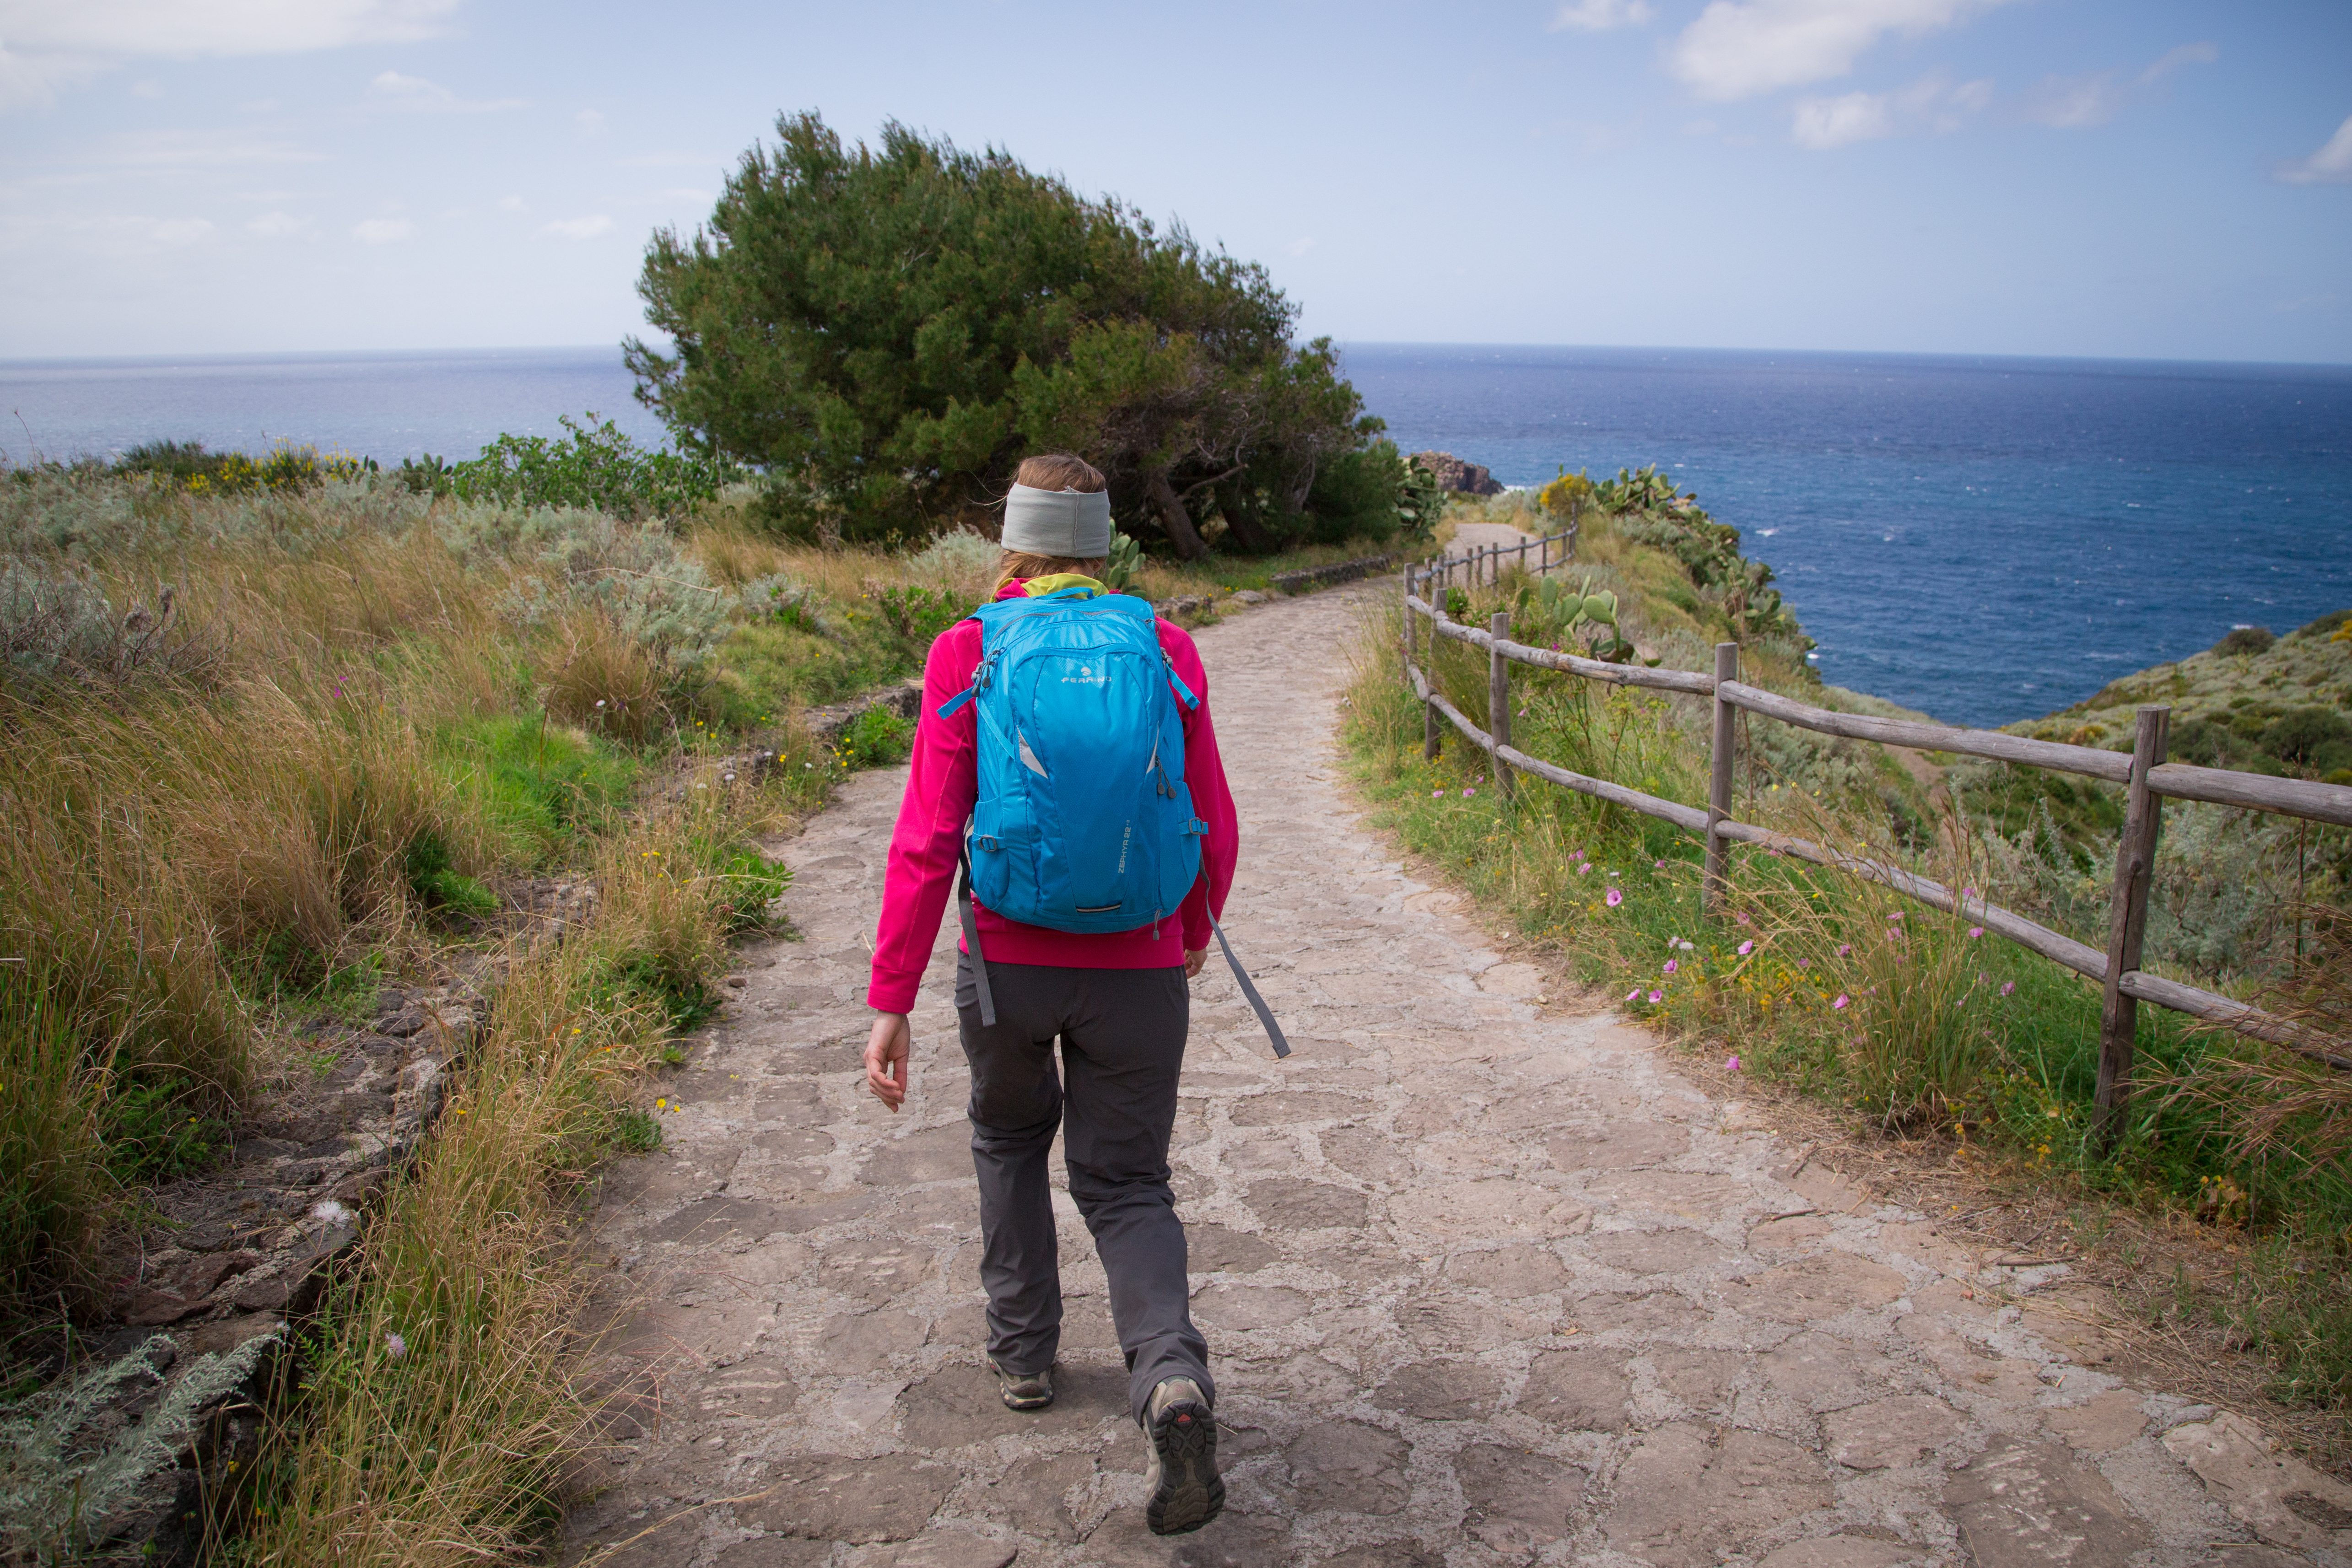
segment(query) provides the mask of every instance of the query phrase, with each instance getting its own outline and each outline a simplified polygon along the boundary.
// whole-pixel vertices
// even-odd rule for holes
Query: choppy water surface
[[[1355,345],[1345,370],[1406,450],[1441,448],[1490,466],[1506,484],[1539,484],[1564,465],[1601,475],[1656,461],[1717,517],[1743,528],[1747,551],[1770,563],[1819,650],[1824,677],[1965,724],[2001,724],[2076,702],[2120,674],[2209,646],[2237,622],[2286,630],[2352,602],[2352,368],[1660,350]]]

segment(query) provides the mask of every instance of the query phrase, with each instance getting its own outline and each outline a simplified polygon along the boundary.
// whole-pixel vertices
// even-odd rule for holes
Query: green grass
[[[443,727],[433,738],[436,762],[447,776],[474,796],[488,823],[512,845],[513,852],[527,864],[552,865],[575,851],[583,837],[610,830],[629,806],[644,765],[635,754],[612,741],[548,722],[541,714],[514,714],[469,719]]]

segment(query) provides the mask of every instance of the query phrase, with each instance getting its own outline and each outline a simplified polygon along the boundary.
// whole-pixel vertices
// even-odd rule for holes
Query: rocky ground
[[[1192,1246],[1195,1313],[1213,1343],[1231,1506],[1199,1535],[1159,1542],[1142,1528],[1143,1444],[1128,1418],[1099,1270],[1074,1209],[1061,1210],[1067,1320],[1061,1402],[1038,1416],[1003,1411],[985,1366],[963,1069],[944,982],[954,955],[949,922],[917,1013],[913,1098],[895,1119],[861,1090],[866,956],[901,771],[864,773],[786,853],[799,940],[748,948],[737,1000],[678,1079],[662,1151],[614,1170],[594,1228],[616,1311],[613,1375],[626,1388],[599,1494],[570,1521],[567,1560],[635,1568],[961,1568],[1166,1563],[1434,1568],[1528,1562],[1876,1568],[1900,1563],[2231,1565],[2352,1562],[2352,1490],[2276,1453],[2238,1417],[2130,1385],[2105,1370],[2095,1339],[2044,1337],[2006,1299],[2063,1271],[1994,1268],[1788,1149],[1748,1106],[1701,1093],[1648,1036],[1500,956],[1451,894],[1425,884],[1362,825],[1335,764],[1332,733],[1353,606],[1391,582],[1259,607],[1200,634],[1245,842],[1228,927],[1298,1049],[1278,1064],[1221,967],[1201,977],[1173,1163]]]

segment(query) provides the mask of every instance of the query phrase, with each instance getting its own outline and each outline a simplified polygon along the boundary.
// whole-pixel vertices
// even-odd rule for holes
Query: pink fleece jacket
[[[943,720],[937,710],[967,688],[982,653],[980,623],[966,619],[940,635],[929,650],[909,772],[889,852],[867,1000],[877,1011],[910,1011],[952,889],[963,831],[977,795],[975,708],[968,704]],[[1173,967],[1211,942],[1211,911],[1221,916],[1238,856],[1238,821],[1217,748],[1205,676],[1196,648],[1185,631],[1164,620],[1157,622],[1158,637],[1183,684],[1202,700],[1182,716],[1186,747],[1185,775],[1197,815],[1208,824],[1202,838],[1202,871],[1174,920],[1116,935],[1069,934],[1004,919],[983,906],[976,914],[983,951],[991,962],[1087,968]],[[1018,598],[1025,591],[1017,580],[1000,591],[998,598]]]

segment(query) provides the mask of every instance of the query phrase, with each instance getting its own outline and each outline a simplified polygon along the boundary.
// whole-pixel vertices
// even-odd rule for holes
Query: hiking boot
[[[1141,1422],[1151,1453],[1146,1478],[1148,1490],[1147,1522],[1154,1535],[1174,1535],[1198,1529],[1219,1517],[1226,1491],[1215,1464],[1215,1421],[1198,1385],[1190,1378],[1165,1379],[1155,1387]]]
[[[1032,1374],[1013,1374],[992,1361],[991,1365],[999,1377],[1001,1396],[1005,1407],[1018,1411],[1038,1410],[1049,1406],[1055,1397],[1051,1368]]]

